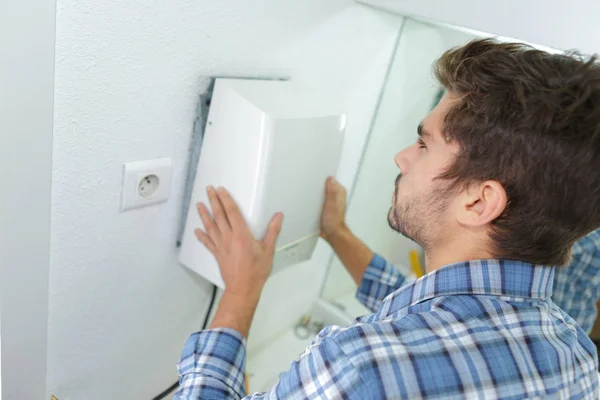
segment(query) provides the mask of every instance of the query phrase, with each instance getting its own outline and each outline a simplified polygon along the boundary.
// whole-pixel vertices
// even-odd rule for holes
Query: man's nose
[[[411,160],[410,154],[414,146],[409,146],[411,147],[406,148],[399,152],[394,156],[394,161],[397,166],[403,174],[408,173],[411,164],[410,160]]]

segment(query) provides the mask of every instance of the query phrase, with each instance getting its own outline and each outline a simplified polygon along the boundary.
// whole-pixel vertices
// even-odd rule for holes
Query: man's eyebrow
[[[420,138],[421,137],[429,137],[432,135],[427,131],[425,130],[422,123],[421,123],[418,125],[417,132]]]

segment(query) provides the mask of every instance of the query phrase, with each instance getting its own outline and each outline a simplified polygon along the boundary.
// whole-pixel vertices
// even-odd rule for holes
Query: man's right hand
[[[365,244],[352,233],[346,224],[345,219],[347,196],[347,191],[339,182],[332,177],[326,180],[326,197],[321,216],[321,236],[327,241],[350,274],[357,285],[360,285],[365,271],[374,254]]]
[[[321,217],[321,237],[322,237],[329,242],[337,235],[347,229],[345,222],[347,191],[335,178],[329,177],[326,182],[326,196]]]

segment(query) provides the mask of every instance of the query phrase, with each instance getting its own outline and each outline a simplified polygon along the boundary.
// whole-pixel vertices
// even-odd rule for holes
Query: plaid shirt
[[[581,328],[551,300],[554,268],[511,261],[472,261],[448,265],[402,287],[405,278],[381,257],[375,256],[368,268],[358,291],[358,298],[376,313],[358,319],[349,327],[326,327],[269,392],[250,395],[247,399],[296,399],[489,398],[519,399],[537,397],[568,398],[597,398],[598,382],[596,348]],[[245,342],[241,335],[230,329],[214,329],[193,334],[185,346],[179,366],[180,386],[175,399],[238,399],[244,397]]]
[[[595,322],[598,311],[595,304],[600,300],[600,228],[575,243],[572,250],[572,261],[569,267],[559,268],[556,273],[553,298],[554,302],[572,317],[589,335]]]

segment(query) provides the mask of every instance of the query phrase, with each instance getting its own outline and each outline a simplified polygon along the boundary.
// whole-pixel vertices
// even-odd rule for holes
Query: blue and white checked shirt
[[[598,312],[596,304],[600,299],[600,228],[576,242],[572,249],[572,261],[569,267],[559,268],[556,272],[554,288],[552,297],[555,303],[576,320],[583,330],[589,334],[593,328]]]
[[[349,327],[326,327],[269,392],[251,395],[247,399],[338,399],[500,398],[515,399],[539,397],[584,399],[597,398],[598,382],[596,348],[582,329],[551,300],[554,268],[509,261],[471,261],[446,266],[404,286],[404,277],[381,257],[375,256],[366,271],[357,297],[375,313],[358,319]],[[239,333],[229,329],[216,329],[193,334],[185,346],[179,366],[180,386],[175,399],[238,399],[244,397],[245,341]]]

